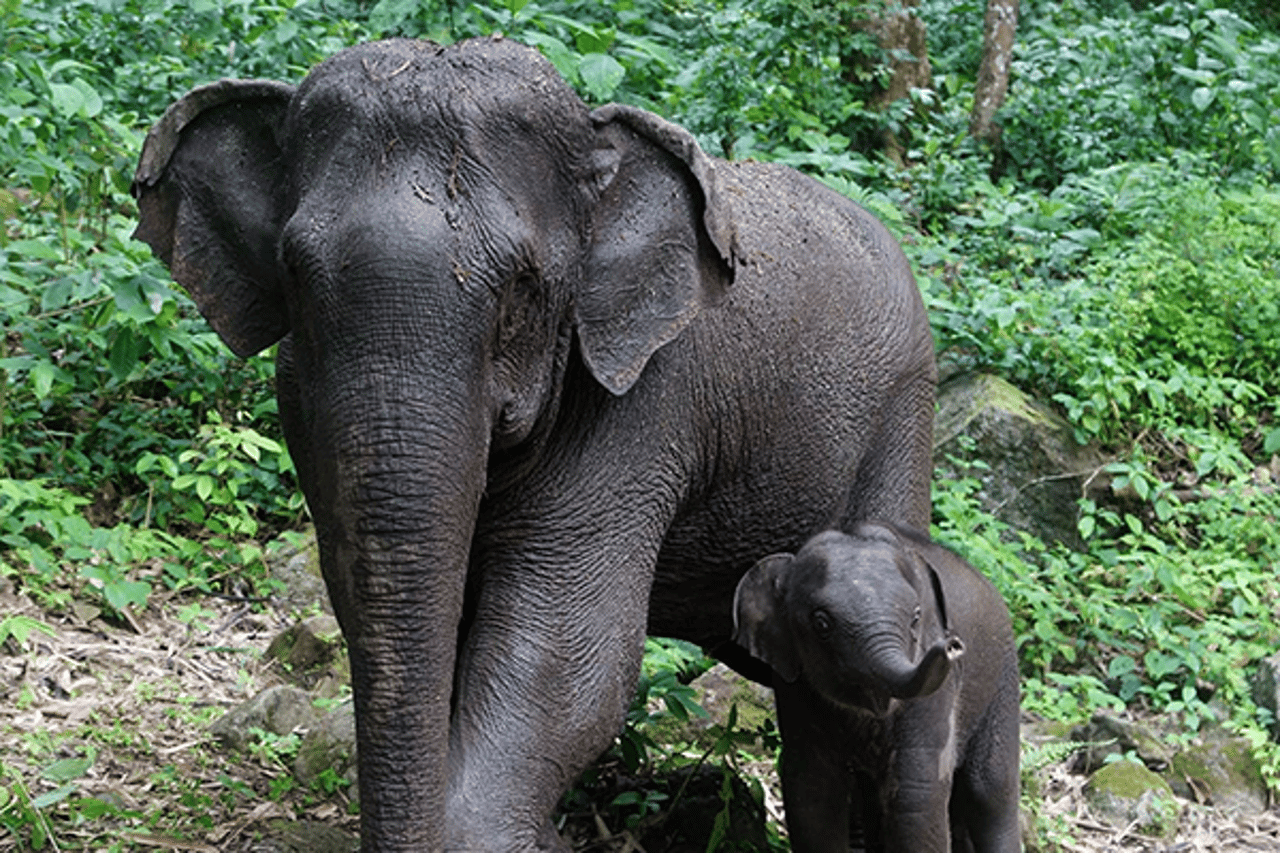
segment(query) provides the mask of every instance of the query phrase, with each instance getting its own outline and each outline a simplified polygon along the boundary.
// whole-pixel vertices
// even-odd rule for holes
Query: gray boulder
[[[1251,686],[1252,698],[1258,707],[1268,709],[1272,715],[1270,730],[1272,740],[1280,741],[1280,651],[1257,662],[1253,673]]]
[[[210,732],[224,745],[234,749],[243,749],[250,741],[254,728],[280,735],[286,735],[297,729],[308,729],[318,721],[320,715],[313,705],[311,695],[302,689],[289,685],[275,685],[261,691],[248,701],[228,712],[211,725]]]
[[[318,606],[325,612],[332,613],[332,608],[327,595],[319,564],[319,555],[314,528],[308,527],[301,541],[294,544],[287,544],[272,553],[267,562],[273,577],[282,583],[284,588],[276,596],[287,609],[306,611]]]
[[[305,786],[309,788],[324,782],[327,771],[332,771],[327,778],[332,782],[341,781],[346,783],[350,797],[354,799],[359,791],[355,785],[357,750],[353,704],[348,700],[335,707],[308,730],[302,741],[295,759],[294,776]]]

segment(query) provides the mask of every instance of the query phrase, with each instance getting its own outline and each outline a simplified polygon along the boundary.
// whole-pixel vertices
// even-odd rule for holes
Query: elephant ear
[[[952,632],[948,618],[946,597],[943,582],[938,569],[928,553],[912,548],[913,559],[922,576],[928,579],[936,609],[936,624],[933,631],[934,637],[924,639],[927,646],[929,642],[940,643],[945,650],[947,661],[954,661],[965,653],[965,646],[962,640]]]
[[[794,560],[791,554],[776,554],[764,558],[755,564],[741,579],[736,589],[734,601],[734,629],[733,640],[757,658],[767,664],[787,682],[795,682],[800,674],[800,660],[787,619],[783,600],[786,575]]]
[[[285,176],[279,134],[294,87],[272,81],[225,80],[195,89],[171,106],[148,134],[132,186],[139,208],[139,223],[133,236],[147,243],[194,299],[211,326],[235,353],[246,358],[280,339],[288,330],[283,294],[277,271],[276,244],[284,218]]]
[[[652,353],[673,339],[693,320],[703,305],[716,301],[722,284],[732,280],[736,251],[734,226],[717,190],[717,166],[686,130],[644,110],[611,103],[591,113],[598,141],[595,153],[597,199],[593,219],[593,242],[587,258],[583,290],[576,297],[577,326],[584,360],[595,377],[614,394],[624,394],[638,378]]]

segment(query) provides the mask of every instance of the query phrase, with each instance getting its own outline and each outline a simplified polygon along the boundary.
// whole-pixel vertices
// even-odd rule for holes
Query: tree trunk
[[[1000,128],[994,121],[994,116],[1005,100],[1019,8],[1019,0],[988,0],[984,21],[984,51],[975,87],[975,96],[969,131],[972,136],[994,144],[999,142]]]
[[[879,111],[885,111],[893,102],[909,96],[913,88],[931,88],[931,67],[928,59],[925,24],[914,12],[920,0],[885,0],[870,13],[870,17],[855,25],[873,38],[888,57],[891,78],[869,99],[869,105]],[[882,142],[886,155],[900,165],[903,161],[903,146],[897,135],[891,128],[883,133]]]

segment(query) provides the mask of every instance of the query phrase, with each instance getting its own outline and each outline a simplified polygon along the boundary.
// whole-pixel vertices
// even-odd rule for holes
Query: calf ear
[[[243,357],[260,351],[285,335],[288,327],[276,256],[278,237],[285,218],[285,175],[279,131],[294,88],[274,81],[225,80],[195,89],[171,106],[147,135],[132,187],[139,206],[139,224],[133,235],[148,244],[192,297],[209,323],[233,351]]]
[[[703,152],[688,131],[644,110],[613,104],[592,112],[596,136],[592,245],[585,263],[583,286],[575,301],[577,327],[584,360],[595,377],[614,394],[623,394],[635,383],[652,354],[679,334],[692,321],[703,305],[715,302],[733,274],[735,232],[726,206],[719,201],[715,162]]]
[[[953,633],[948,616],[945,588],[940,571],[929,553],[913,549],[915,559],[923,574],[928,580],[935,606],[937,630],[945,647],[947,659],[954,660],[962,656],[966,648],[960,637]],[[943,566],[942,571],[947,571]]]
[[[787,682],[794,682],[800,675],[800,663],[784,605],[785,576],[795,557],[789,554],[777,554],[766,557],[754,565],[740,580],[734,597],[734,641],[760,660],[767,664]]]

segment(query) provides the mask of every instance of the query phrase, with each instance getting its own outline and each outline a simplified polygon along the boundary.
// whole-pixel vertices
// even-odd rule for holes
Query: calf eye
[[[812,624],[815,631],[818,635],[825,638],[830,635],[832,628],[832,622],[830,617],[824,610],[818,609],[812,612],[811,618]]]

